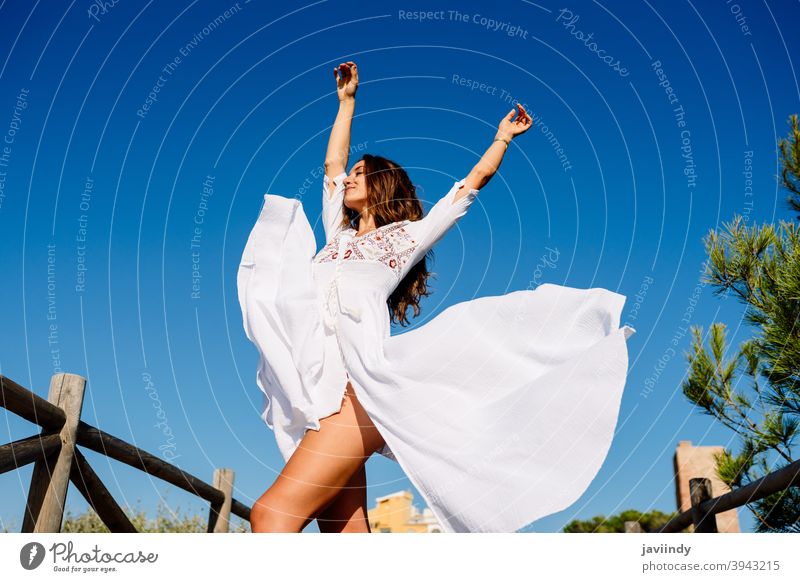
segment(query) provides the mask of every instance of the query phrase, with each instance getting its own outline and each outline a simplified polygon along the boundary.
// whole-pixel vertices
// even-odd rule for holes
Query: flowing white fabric
[[[453,202],[464,181],[460,179],[423,219],[389,224],[362,236],[340,227],[345,173],[335,177],[333,190],[326,175],[323,180],[323,218],[327,244],[317,253],[312,229],[299,201],[266,193],[264,206],[246,244],[238,273],[238,291],[245,332],[260,352],[256,380],[265,397],[262,418],[274,432],[281,453],[287,461],[308,429],[320,429],[319,420],[340,410],[347,380],[387,444],[380,453],[398,462],[447,532],[511,532],[574,503],[597,475],[612,442],[628,368],[627,338],[636,331],[629,326],[619,327],[625,296],[602,288],[580,289],[551,284],[498,296],[486,296],[454,304],[420,327],[392,337],[386,300],[415,263],[464,215],[478,193],[475,189]]]

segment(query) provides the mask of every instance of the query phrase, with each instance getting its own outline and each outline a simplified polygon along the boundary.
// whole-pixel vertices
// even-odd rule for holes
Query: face
[[[357,212],[361,212],[364,207],[367,203],[367,187],[365,174],[366,172],[364,160],[360,160],[352,168],[344,183],[345,187],[344,196],[344,205]]]

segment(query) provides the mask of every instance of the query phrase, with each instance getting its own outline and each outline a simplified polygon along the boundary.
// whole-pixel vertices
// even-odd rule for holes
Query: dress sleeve
[[[347,175],[347,172],[342,172],[333,178],[334,187],[331,193],[330,180],[327,174],[323,174],[323,191],[322,216],[326,239],[326,243],[330,241],[340,229],[343,216],[344,181]]]
[[[417,246],[415,250],[413,263],[430,250],[461,217],[465,215],[478,193],[479,189],[470,189],[466,196],[453,203],[456,193],[464,186],[465,178],[454,183],[450,191],[433,206],[425,217],[419,220],[407,223],[406,229],[416,241]]]

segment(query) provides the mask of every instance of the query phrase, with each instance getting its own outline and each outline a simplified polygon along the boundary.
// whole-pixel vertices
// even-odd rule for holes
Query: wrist
[[[506,146],[509,146],[512,138],[514,137],[502,132],[497,132],[497,133],[494,138],[493,143],[496,141],[502,141],[506,143]]]
[[[339,100],[340,104],[343,103],[355,103],[355,96],[347,96],[343,98],[340,97]]]

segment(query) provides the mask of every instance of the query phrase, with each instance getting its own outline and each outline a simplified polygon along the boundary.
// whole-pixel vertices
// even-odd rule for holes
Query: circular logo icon
[[[43,561],[45,557],[45,549],[42,544],[35,542],[30,542],[23,546],[20,552],[20,562],[23,568],[27,570],[32,570],[38,567]]]

